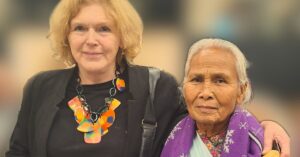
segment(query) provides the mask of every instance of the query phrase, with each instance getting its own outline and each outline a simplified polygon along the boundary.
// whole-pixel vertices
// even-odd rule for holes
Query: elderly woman
[[[220,39],[204,39],[195,43],[191,48],[189,52],[185,68],[185,75],[183,85],[183,93],[189,114],[176,125],[168,138],[162,153],[161,157],[178,157],[182,156],[199,157],[258,157],[262,155],[263,133],[263,129],[252,115],[241,107],[241,106],[249,101],[251,94],[251,89],[246,70],[247,66],[247,61],[245,57],[238,47],[231,43]]]
[[[52,41],[52,45],[59,58],[69,65],[74,65],[71,68],[40,73],[29,80],[25,88],[22,104],[17,123],[12,136],[9,150],[5,157],[81,157],[85,156],[94,157],[98,156],[113,157],[119,157],[123,156],[136,157],[144,153],[151,157],[160,156],[163,145],[171,130],[179,120],[185,116],[186,112],[185,106],[179,103],[179,96],[177,90],[177,84],[174,78],[165,72],[160,72],[160,78],[156,85],[154,108],[157,126],[155,136],[151,140],[152,146],[143,148],[142,139],[147,139],[143,134],[142,124],[149,93],[149,77],[148,68],[131,64],[141,47],[142,31],[142,22],[138,14],[127,0],[61,0],[54,10],[50,20],[50,32],[49,37]],[[274,130],[280,131],[279,135],[285,135],[278,126],[271,122],[264,124],[273,135],[278,135]],[[289,138],[282,138],[284,141]]]

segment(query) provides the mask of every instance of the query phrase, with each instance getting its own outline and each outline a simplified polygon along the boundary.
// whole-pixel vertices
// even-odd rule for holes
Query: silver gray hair
[[[202,50],[213,48],[217,48],[221,49],[226,50],[234,55],[236,62],[236,69],[238,76],[238,77],[240,84],[248,84],[246,87],[245,92],[245,96],[243,101],[242,104],[245,104],[249,102],[251,98],[252,92],[248,76],[247,75],[247,69],[249,66],[248,62],[244,55],[236,45],[230,42],[225,40],[212,38],[207,38],[209,39],[203,39],[196,42],[190,47],[188,54],[187,60],[185,66],[185,73],[183,82],[187,82],[187,77],[190,67],[190,63],[194,55],[202,52]]]

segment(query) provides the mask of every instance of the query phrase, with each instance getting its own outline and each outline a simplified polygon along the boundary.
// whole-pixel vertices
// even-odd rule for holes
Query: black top
[[[74,75],[70,82],[67,88],[66,94],[66,98],[58,105],[59,109],[56,116],[52,127],[49,134],[49,139],[47,147],[47,152],[49,157],[84,157],[82,156],[97,157],[102,156],[109,157],[113,157],[122,156],[124,153],[124,147],[126,139],[127,131],[127,114],[128,114],[126,101],[125,96],[128,92],[126,89],[124,92],[116,94],[115,98],[121,101],[121,105],[115,110],[116,115],[115,120],[112,126],[108,128],[108,133],[101,138],[101,142],[96,144],[88,144],[84,142],[84,133],[77,131],[78,124],[75,120],[73,111],[68,107],[67,102],[73,98],[77,95],[76,88],[77,82]],[[104,105],[104,98],[109,96],[109,89],[113,87],[112,80],[104,83],[92,85],[83,85],[83,94],[86,98],[88,104],[91,105],[92,111],[96,111],[100,107]]]
[[[21,108],[16,126],[13,132],[10,143],[10,147],[5,156],[8,157],[49,157],[49,155],[56,156],[76,156],[63,154],[68,151],[69,147],[77,156],[77,152],[81,156],[89,156],[93,153],[99,156],[107,156],[108,151],[113,154],[110,156],[125,157],[138,157],[140,150],[142,138],[142,129],[141,125],[145,109],[149,94],[149,75],[147,67],[132,65],[128,65],[126,69],[127,72],[126,89],[125,95],[126,99],[125,103],[121,100],[123,104],[117,108],[116,119],[115,123],[111,126],[108,134],[103,136],[101,143],[95,146],[84,144],[82,135],[75,136],[71,136],[72,132],[75,134],[80,134],[75,130],[75,126],[71,129],[67,130],[65,125],[76,124],[72,112],[66,108],[66,102],[70,99],[68,95],[67,90],[75,70],[74,68],[44,72],[32,77],[25,86],[23,96]],[[162,71],[155,90],[154,107],[157,120],[157,128],[150,157],[159,157],[165,141],[172,129],[180,119],[186,116],[186,110],[184,105],[179,102],[179,95],[176,80],[170,75]],[[123,120],[127,129],[127,134],[122,136],[121,133],[116,133],[117,137],[111,137],[114,131],[123,123],[118,120]],[[67,117],[71,120],[66,122],[61,121],[66,114],[62,112],[64,104],[66,110],[71,115]],[[58,150],[62,154],[58,155],[50,150]],[[123,111],[128,114],[121,118]],[[55,137],[59,142],[53,143]],[[117,154],[124,152],[121,156]],[[87,98],[89,103],[91,98]],[[78,141],[73,143],[71,140]],[[124,105],[127,108],[123,110]],[[104,143],[110,143],[104,146]],[[119,138],[125,138],[125,140]],[[54,147],[61,149],[55,149]]]

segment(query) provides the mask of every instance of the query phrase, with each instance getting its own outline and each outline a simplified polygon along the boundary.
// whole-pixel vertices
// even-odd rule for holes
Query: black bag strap
[[[155,90],[156,84],[160,77],[160,70],[156,68],[151,68],[153,67],[149,68],[148,67],[149,75],[149,95],[146,106],[145,111],[144,119],[142,121],[143,132],[142,137],[142,142],[139,157],[150,157],[151,153],[153,153],[152,151],[152,147],[155,135],[157,124],[154,108],[154,102]]]

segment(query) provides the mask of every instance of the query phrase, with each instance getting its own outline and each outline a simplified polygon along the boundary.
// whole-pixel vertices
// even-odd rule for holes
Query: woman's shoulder
[[[59,69],[53,70],[43,71],[36,74],[31,78],[47,79],[55,78],[60,77],[65,77],[73,74],[74,70],[74,68],[68,68],[64,69]]]
[[[237,107],[235,112],[235,116],[239,117],[240,119],[239,127],[242,128],[248,128],[248,131],[250,138],[256,142],[258,141],[256,140],[257,138],[259,142],[260,141],[263,139],[263,128],[260,124],[256,117],[251,113],[247,110],[241,107]],[[238,115],[239,114],[241,115]]]
[[[38,73],[32,76],[31,79],[36,80],[45,80],[54,79],[58,80],[65,77],[71,77],[72,73],[73,75],[74,69],[75,68],[69,68],[65,69],[60,69],[44,71]]]
[[[64,85],[62,84],[67,84],[71,77],[74,71],[74,68],[70,68],[66,69],[62,69],[45,71],[40,72],[34,75],[27,81],[27,85],[25,86],[40,86],[38,87],[47,86],[52,86],[55,84],[59,84]]]

